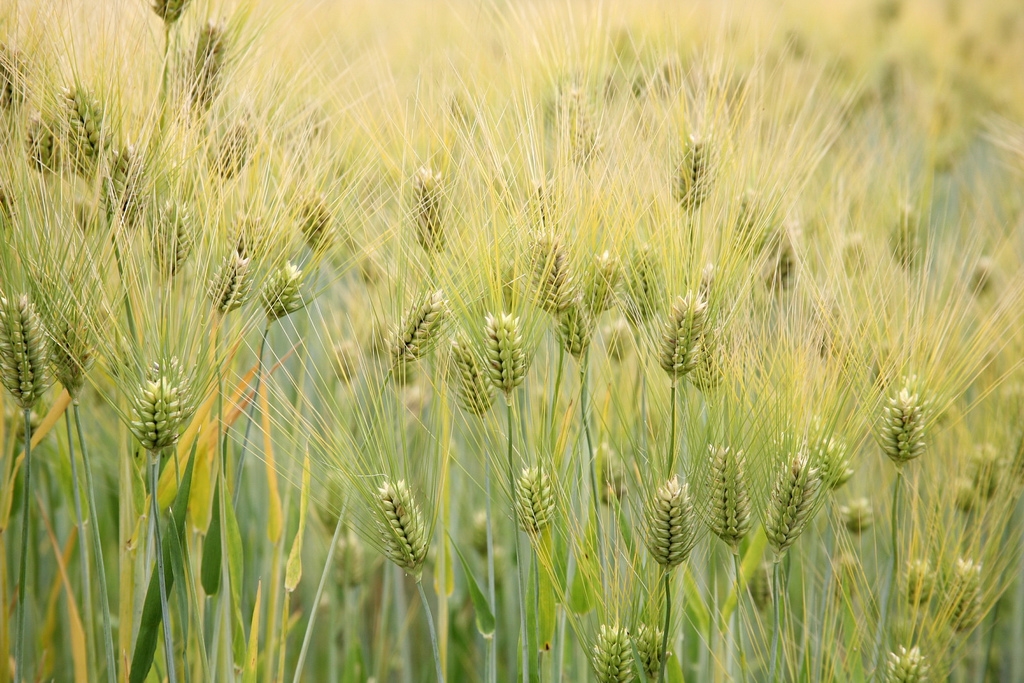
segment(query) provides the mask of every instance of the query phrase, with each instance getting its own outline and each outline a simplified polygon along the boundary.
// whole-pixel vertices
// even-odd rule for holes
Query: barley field
[[[5,0],[0,22],[0,682],[392,682],[1023,682],[1024,672],[1024,10],[1019,0],[445,0]]]

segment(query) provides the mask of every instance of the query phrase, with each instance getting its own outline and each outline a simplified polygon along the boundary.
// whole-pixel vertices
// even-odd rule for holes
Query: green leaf
[[[213,512],[209,531],[204,540],[201,570],[201,584],[206,594],[210,596],[217,594],[220,589],[222,549],[221,528],[220,485],[215,487],[213,503]]]
[[[554,641],[556,626],[556,596],[551,574],[543,565],[541,558],[545,556],[551,557],[553,542],[552,544],[551,528],[546,528],[540,538],[540,550],[538,562],[538,647],[543,653],[552,650]]]
[[[151,575],[144,601],[129,677],[129,683],[143,683],[147,677],[152,666],[162,619],[159,579],[158,573],[154,570]],[[191,483],[194,457],[186,465],[172,511],[171,528],[164,534],[161,551],[164,555],[164,577],[166,589],[169,593],[174,586],[173,556],[174,536],[180,537],[183,532]]]
[[[601,598],[599,592],[601,588],[601,571],[596,553],[597,546],[596,525],[592,512],[584,537],[585,542],[576,558],[576,569],[570,589],[568,604],[569,609],[578,614],[584,614],[592,610]]]
[[[302,484],[300,496],[300,506],[299,525],[290,550],[286,565],[285,590],[292,593],[297,587],[302,575],[302,568],[301,557],[310,485],[310,461],[308,451],[304,458]]]
[[[233,662],[238,669],[244,668],[245,652],[245,638],[244,625],[241,614],[241,591],[244,568],[244,559],[242,541],[233,505],[225,501],[224,509],[225,513],[227,546],[228,554],[228,569],[233,617]]]
[[[478,584],[470,569],[468,562],[453,540],[451,544],[455,550],[467,579],[467,584],[472,602],[474,607],[477,629],[486,638],[491,638],[495,630],[495,618],[487,599]]]
[[[242,683],[256,683],[257,679],[258,646],[259,636],[262,582],[259,581],[252,616],[245,666],[242,676]]]

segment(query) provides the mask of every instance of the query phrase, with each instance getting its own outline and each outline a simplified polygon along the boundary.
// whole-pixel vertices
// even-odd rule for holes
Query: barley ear
[[[645,624],[641,624],[637,630],[633,640],[642,666],[644,675],[648,681],[656,681],[660,673],[661,661],[661,644],[663,637],[663,632],[661,628]]]
[[[208,286],[208,294],[218,312],[223,315],[240,307],[248,300],[253,284],[253,274],[251,266],[251,259],[243,255],[244,248],[240,246],[229,253],[225,258]]]
[[[46,389],[45,373],[49,352],[46,334],[36,309],[26,293],[9,299],[0,296],[0,380],[23,410],[30,410]]]
[[[446,240],[443,211],[444,190],[440,173],[433,170],[428,164],[419,168],[413,179],[414,199],[414,211],[417,229],[417,240],[424,250],[431,252],[444,251]]]
[[[305,304],[301,293],[302,271],[289,262],[274,271],[265,283],[261,291],[261,299],[268,321],[274,321],[285,317],[301,309]]]
[[[696,542],[696,531],[694,527],[693,511],[686,484],[680,484],[677,475],[673,477],[659,487],[647,507],[646,520],[646,543],[654,560],[667,569],[671,569],[685,562]]]
[[[676,198],[685,209],[692,210],[699,208],[709,193],[711,188],[713,167],[713,149],[709,141],[698,136],[691,135],[687,140],[683,158],[678,167],[675,191]]]
[[[156,0],[152,6],[153,11],[168,25],[176,23],[181,17],[190,4],[191,0]]]
[[[576,296],[575,285],[570,266],[568,253],[558,237],[549,231],[535,236],[532,247],[533,274],[538,305],[549,313],[557,314],[563,311],[573,303]]]
[[[391,344],[392,367],[396,367],[413,362],[422,356],[435,340],[440,330],[447,304],[442,291],[438,290],[424,294],[416,300],[404,316],[395,332]]]
[[[485,353],[488,375],[495,387],[505,393],[507,399],[511,392],[524,381],[526,372],[526,360],[519,318],[506,313],[502,313],[496,316],[488,314],[485,320]]]
[[[91,177],[96,168],[106,143],[104,111],[98,99],[91,93],[80,86],[74,86],[63,92],[66,110],[68,148],[75,170],[85,178]]]
[[[457,382],[457,395],[462,406],[469,412],[477,416],[482,416],[488,411],[493,403],[493,392],[494,388],[484,368],[473,351],[471,343],[467,335],[460,331],[451,342],[452,360],[455,367]]]
[[[946,592],[947,602],[951,605],[950,622],[955,631],[960,632],[973,629],[980,621],[982,613],[981,564],[969,559],[959,558],[954,565],[952,573]]]
[[[173,199],[168,199],[158,210],[151,237],[154,259],[160,272],[170,277],[176,276],[194,249],[195,238],[190,214],[184,205]]]
[[[417,578],[421,575],[428,548],[428,539],[420,509],[405,481],[401,480],[393,483],[388,481],[378,490],[377,505],[381,520],[381,531],[385,554],[387,558]]]
[[[806,455],[797,455],[779,475],[774,485],[766,515],[765,528],[769,543],[775,552],[777,563],[797,539],[809,520],[816,494],[821,482],[818,470],[810,467]]]
[[[751,524],[751,505],[746,481],[745,462],[743,451],[734,450],[728,447],[711,447],[711,496],[712,500],[711,521],[712,531],[731,547],[734,553],[739,553],[739,544],[749,531]]]
[[[899,467],[923,454],[925,447],[925,406],[917,393],[912,393],[909,386],[905,385],[899,392],[889,398],[878,429],[878,440],[885,454]]]
[[[633,679],[634,671],[631,647],[627,630],[617,624],[612,625],[602,624],[593,647],[592,656],[592,661],[599,683],[627,683]]]
[[[191,377],[185,372],[177,358],[172,357],[169,361],[155,362],[147,371],[143,381],[130,399],[132,403],[132,414],[129,427],[144,449],[151,452],[158,452],[176,444],[181,431],[190,419],[193,411]]]
[[[885,677],[885,683],[926,683],[929,668],[924,657],[916,646],[908,650],[903,646],[899,646],[896,651],[889,653],[886,664]]]
[[[583,302],[588,311],[595,317],[599,316],[614,305],[622,272],[619,260],[608,251],[595,255],[585,275]]]
[[[589,350],[593,332],[593,320],[591,315],[584,307],[581,299],[578,296],[574,303],[559,313],[558,326],[559,335],[564,350],[578,360]]]
[[[659,360],[662,368],[674,381],[690,372],[696,367],[700,351],[700,345],[708,318],[708,308],[706,300],[698,293],[691,292],[684,297],[678,297],[673,304],[667,321],[664,328],[660,347]]]
[[[517,517],[520,528],[532,536],[536,535],[550,525],[554,514],[555,503],[554,492],[550,478],[543,469],[536,467],[524,468],[516,484],[515,493]]]

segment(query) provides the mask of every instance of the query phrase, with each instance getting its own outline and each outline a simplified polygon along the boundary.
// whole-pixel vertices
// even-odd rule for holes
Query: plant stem
[[[519,536],[518,515],[514,501],[512,507],[514,542],[518,582],[518,597],[520,617],[520,634],[522,649],[523,682],[529,681],[529,654],[525,603],[526,597],[521,565],[523,559],[519,551]],[[513,501],[515,500],[515,491],[516,481],[513,460],[513,413],[511,396],[506,396],[508,449],[507,453],[508,461],[510,494]]]
[[[881,623],[881,628],[885,628],[887,618],[894,597],[897,592],[896,587],[899,568],[899,547],[898,542],[899,520],[899,510],[901,502],[901,498],[903,475],[902,467],[897,467],[896,478],[894,482],[892,507],[891,512],[891,540],[892,560],[888,582],[889,592],[884,602]],[[879,658],[884,650],[886,640],[883,634],[882,641],[882,646],[879,650]]]
[[[669,453],[668,466],[666,476],[671,477],[674,469],[676,453],[676,402],[677,383],[674,379],[671,384],[670,395],[671,426],[670,430]]]
[[[29,502],[31,495],[31,408],[24,409],[25,441],[24,472],[25,470],[22,510],[22,530],[18,582],[18,601],[17,622],[18,634],[15,646],[15,671],[14,682],[19,683],[25,679],[24,672],[25,611],[28,545],[29,523]]]
[[[581,421],[583,426],[585,438],[587,459],[589,463],[589,471],[593,506],[595,517],[595,531],[599,563],[602,570],[602,586],[607,596],[607,568],[605,562],[604,541],[601,529],[600,500],[598,492],[597,476],[596,472],[597,466],[589,424],[587,404],[588,352],[583,357],[580,370],[580,386],[581,396],[580,401]]]
[[[741,580],[741,563],[738,546],[732,553],[733,557],[736,601],[736,608],[734,613],[735,621],[735,640],[737,651],[737,658],[739,662],[740,670],[740,683],[744,683],[747,676],[747,665],[743,648],[742,616],[741,609],[742,605]]]
[[[496,614],[496,601],[494,555],[491,501],[491,487],[489,457],[485,455],[484,459],[485,475],[485,487],[486,499],[485,504],[486,526],[488,586],[488,598],[493,615]],[[492,633],[491,637],[487,641],[487,682],[496,683],[497,655],[496,633]]]
[[[294,683],[299,683],[301,679],[301,674],[312,637],[317,611],[315,607],[319,605],[330,572],[333,568],[333,558],[344,519],[344,509],[340,513],[328,551],[324,567],[313,603],[314,608],[310,613],[302,643],[293,678]],[[333,629],[331,633],[333,638]]]
[[[232,505],[236,510],[240,491],[240,485],[251,428],[254,420],[254,415],[260,386],[263,367],[262,362],[270,328],[270,321],[268,320],[264,328],[258,355],[257,370],[254,385],[253,396],[249,408],[249,412],[240,452],[239,452],[232,497]]]
[[[658,679],[659,683],[665,680],[665,676],[667,665],[667,650],[671,621],[671,572],[665,569],[664,574],[664,597],[665,615],[662,640],[660,654],[660,669]]]
[[[103,620],[104,643],[107,666],[106,676],[108,683],[116,683],[116,660],[114,656],[110,611],[105,568],[102,551],[102,542],[98,520],[98,509],[95,498],[95,487],[83,429],[78,400],[72,400],[72,406],[85,473],[89,508],[92,512],[92,523],[91,527],[94,552],[94,560],[97,569],[100,598]]]
[[[65,411],[65,419],[68,442],[74,507],[75,511],[80,549],[79,555],[81,567],[81,575],[82,579],[81,588],[86,616],[87,650],[90,656],[89,672],[94,681],[97,677],[94,658],[95,650],[95,635],[93,619],[92,584],[90,578],[88,550],[88,545],[86,540],[85,525],[82,509],[72,427],[72,418],[70,412]]]
[[[425,613],[432,644],[437,678],[439,683],[444,683],[445,680],[441,665],[437,636],[434,625],[432,614],[422,584],[422,578],[416,581],[417,587]]]
[[[780,605],[782,600],[780,574],[780,563],[778,557],[773,567],[773,590],[774,624],[771,651],[770,669],[769,682],[775,683],[776,679],[777,665],[781,626],[780,613]]]
[[[170,615],[167,598],[166,581],[164,571],[164,562],[159,520],[158,486],[160,462],[160,453],[152,450],[149,455],[151,511],[153,527],[153,533],[156,556],[156,568],[160,593],[163,634],[168,680],[172,683],[176,682]]]

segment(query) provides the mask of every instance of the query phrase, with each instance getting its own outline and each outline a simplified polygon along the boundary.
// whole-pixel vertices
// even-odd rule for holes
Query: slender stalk
[[[491,489],[489,457],[484,457],[485,478],[485,487],[486,499],[485,504],[486,526],[488,586],[488,598],[493,615],[496,614],[496,600],[493,535],[491,501]],[[492,633],[491,637],[487,641],[487,675],[486,680],[490,683],[496,683],[497,677],[497,656],[496,633]]]
[[[25,455],[24,460],[24,468],[25,474],[22,507],[22,531],[18,580],[18,600],[17,623],[18,634],[15,646],[15,683],[19,683],[26,678],[24,674],[24,654],[25,628],[25,603],[27,591],[27,564],[29,525],[29,501],[31,497],[31,410],[26,408],[24,412]]]
[[[671,384],[670,395],[670,402],[671,420],[668,467],[666,475],[670,477],[674,469],[676,454],[676,435],[677,425],[676,406],[677,402],[676,398],[677,384],[674,379]]]
[[[249,407],[249,412],[240,452],[239,452],[232,497],[232,504],[236,509],[240,492],[240,484],[252,425],[254,420],[254,416],[263,368],[263,358],[270,328],[270,321],[268,320],[263,332],[258,354],[257,370],[254,384],[253,397]]]
[[[72,429],[72,417],[70,412],[65,411],[65,419],[68,442],[73,498],[80,548],[79,555],[82,581],[81,586],[86,616],[87,649],[90,654],[89,672],[94,681],[98,677],[95,668],[95,633],[93,619],[92,584],[90,578],[88,548],[85,531],[85,524],[82,509]]]
[[[735,641],[740,669],[740,683],[744,683],[747,677],[747,664],[744,653],[743,644],[743,637],[741,612],[742,604],[741,581],[741,559],[737,548],[732,554],[733,555],[736,602],[736,608],[733,615],[735,619]]]
[[[305,660],[312,637],[317,611],[315,607],[319,605],[330,572],[333,568],[333,558],[344,519],[344,509],[339,515],[320,580],[313,603],[314,609],[311,610],[307,624],[293,678],[294,683],[299,683]]]
[[[527,624],[525,604],[526,597],[521,565],[523,559],[519,551],[519,535],[517,513],[513,503],[512,512],[514,525],[515,552],[518,582],[518,597],[520,617],[520,634],[522,649],[522,665],[523,681],[529,681],[529,653],[527,633]],[[513,459],[513,413],[511,396],[506,401],[508,450],[507,448],[510,493],[514,501],[516,480]]]
[[[667,665],[667,651],[671,621],[671,571],[665,569],[664,573],[664,599],[665,615],[660,657],[660,669],[658,679],[659,683],[665,680],[665,676]]]
[[[422,604],[424,609],[433,648],[434,659],[437,679],[439,683],[444,683],[445,678],[442,670],[439,650],[437,636],[431,611],[422,584],[422,580],[417,580],[416,584]]]
[[[607,584],[605,556],[603,537],[601,530],[601,514],[596,471],[597,466],[589,424],[587,401],[588,357],[588,353],[583,356],[581,364],[580,386],[581,396],[580,402],[581,420],[583,426],[587,451],[587,460],[589,464],[589,470],[592,500],[595,517],[595,530],[599,563],[602,569],[602,583],[605,594],[607,594]]]
[[[782,600],[780,574],[780,564],[777,557],[773,569],[773,596],[774,624],[772,640],[769,681],[773,683],[777,680],[776,675],[781,626],[780,611],[780,605]]]
[[[72,405],[85,474],[89,508],[92,515],[91,525],[94,561],[97,569],[100,598],[103,620],[103,632],[105,653],[107,666],[106,675],[108,683],[116,683],[116,661],[114,653],[109,600],[105,568],[102,551],[102,542],[98,520],[98,509],[95,497],[95,487],[83,429],[78,400],[74,399]]]
[[[160,452],[152,451],[150,455],[150,492],[153,533],[161,603],[161,613],[168,680],[172,683],[176,681],[170,614],[168,605],[163,553],[159,521],[158,487],[160,458]]]

